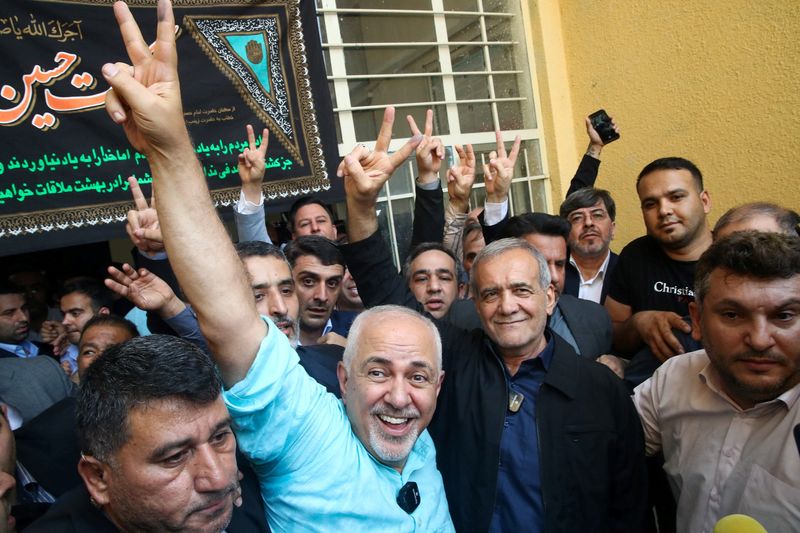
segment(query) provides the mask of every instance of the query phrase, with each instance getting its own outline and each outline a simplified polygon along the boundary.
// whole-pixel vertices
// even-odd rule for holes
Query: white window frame
[[[534,199],[534,185],[544,200],[544,209],[552,213],[552,200],[544,137],[541,126],[542,117],[533,51],[530,41],[488,41],[486,21],[492,17],[509,18],[514,14],[484,11],[483,0],[477,0],[477,11],[445,11],[443,0],[430,0],[431,10],[360,8],[338,8],[335,0],[318,0],[318,17],[324,22],[327,41],[321,46],[328,51],[330,75],[336,103],[334,110],[340,129],[342,141],[337,147],[342,158],[358,143],[374,149],[375,139],[357,139],[353,112],[383,109],[384,105],[352,106],[348,80],[395,79],[418,77],[441,77],[445,100],[394,104],[396,108],[415,107],[444,106],[449,125],[449,133],[438,136],[450,151],[455,144],[495,144],[495,132],[461,132],[458,105],[468,103],[490,103],[494,128],[499,128],[497,103],[530,100],[536,117],[536,128],[503,131],[502,138],[508,147],[518,134],[524,141],[538,141],[538,166],[532,159],[536,156],[524,148],[521,152],[523,176],[512,179],[514,183],[527,184],[527,198]],[[338,18],[341,14],[403,17],[429,15],[433,18],[436,41],[432,42],[413,42],[347,43],[342,39]],[[441,72],[374,74],[348,74],[345,62],[345,49],[387,47],[436,46]],[[518,97],[498,98],[495,94],[493,75],[525,75],[523,70],[492,70],[489,46],[516,45],[525,47],[528,71],[531,83],[530,98],[522,94]],[[449,50],[454,46],[482,46],[486,70],[469,72],[453,71]],[[447,15],[479,17],[481,40],[464,42],[448,41]],[[486,76],[489,90],[489,98],[466,100],[457,98],[455,76],[476,75]],[[393,201],[415,197],[413,185],[410,193],[393,194],[388,182],[378,201],[386,202],[393,255],[396,264],[400,264],[402,254],[398,247],[392,207]],[[516,201],[510,193],[510,214],[530,211],[534,207],[523,199]],[[522,3],[518,8],[522,15],[522,35],[531,36],[527,7]],[[406,141],[408,137],[395,137],[390,144],[389,151],[398,150]],[[481,176],[484,154],[480,154],[476,170]],[[484,188],[483,183],[476,182],[472,190]],[[537,166],[542,170],[538,173],[532,172]]]

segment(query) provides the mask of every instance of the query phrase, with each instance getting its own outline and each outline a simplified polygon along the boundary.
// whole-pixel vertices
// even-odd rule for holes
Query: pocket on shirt
[[[774,476],[760,465],[753,463],[751,469],[740,504],[741,509],[730,511],[744,514],[752,517],[759,521],[768,531],[795,531],[800,523],[800,487],[796,487]]]

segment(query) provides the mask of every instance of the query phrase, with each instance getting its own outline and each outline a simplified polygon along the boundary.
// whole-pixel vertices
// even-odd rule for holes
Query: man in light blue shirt
[[[271,322],[247,376],[223,394],[237,426],[238,442],[258,473],[271,527],[277,531],[294,530],[310,531],[334,529],[376,531],[453,531],[439,473],[435,465],[435,449],[425,428],[433,412],[441,379],[441,342],[431,322],[402,307],[388,306],[370,309],[356,319],[339,372],[344,405],[306,374],[285,336]],[[418,507],[404,510],[397,501],[402,490],[416,492]]]
[[[107,94],[106,109],[114,121],[122,125],[131,144],[148,158],[159,199],[158,212],[164,243],[176,276],[195,311],[226,388],[225,399],[239,427],[243,451],[249,456],[259,477],[270,525],[275,531],[453,531],[431,440],[425,429],[433,414],[442,380],[440,343],[433,327],[419,316],[391,309],[366,316],[351,334],[350,348],[338,370],[344,405],[305,375],[287,339],[275,325],[258,315],[249,281],[211,201],[203,173],[185,126],[180,96],[173,16],[169,0],[159,0],[156,44],[151,54],[127,6],[115,3],[115,13],[134,68],[120,63],[103,65],[103,75],[112,88]],[[407,159],[415,145],[410,142],[391,156],[399,161]]]

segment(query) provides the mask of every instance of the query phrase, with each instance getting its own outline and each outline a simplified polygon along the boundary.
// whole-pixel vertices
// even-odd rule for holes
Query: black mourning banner
[[[0,255],[116,236],[132,203],[126,177],[137,176],[147,195],[152,180],[145,157],[130,147],[121,129],[110,120],[103,105],[108,86],[100,73],[103,63],[128,60],[113,13],[111,0],[57,1],[5,0],[0,7],[0,128]],[[208,0],[174,1],[180,78],[185,118],[217,206],[229,206],[238,199],[237,156],[246,145],[245,124],[252,124],[258,136],[265,126],[270,132],[264,192],[270,206],[282,210],[298,196],[315,193],[330,201],[342,198],[341,186],[335,178],[337,151],[330,95],[327,86],[314,4],[312,0],[274,0],[227,2]],[[148,43],[155,42],[156,0],[135,0],[128,3]]]

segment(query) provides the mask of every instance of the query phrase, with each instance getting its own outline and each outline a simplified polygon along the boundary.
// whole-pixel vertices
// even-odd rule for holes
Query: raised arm
[[[120,63],[103,65],[103,74],[112,88],[106,95],[106,109],[114,121],[123,126],[128,139],[135,148],[146,155],[151,168],[159,199],[158,212],[165,245],[175,272],[198,317],[201,327],[228,388],[246,375],[266,330],[255,309],[251,290],[242,266],[212,204],[202,169],[197,159],[184,122],[178,76],[174,29],[175,23],[169,0],[159,0],[156,44],[152,52],[148,48],[127,5],[117,1],[114,10],[131,64]]]
[[[570,183],[570,186],[565,197],[582,188],[589,187],[593,187],[596,181],[600,163],[600,155],[605,145],[597,132],[592,125],[588,115],[585,119],[586,132],[589,139],[589,143],[586,151],[573,178]],[[612,126],[617,133],[619,129],[612,117]]]
[[[390,156],[386,151],[391,139],[394,116],[394,108],[388,107],[385,112],[382,126],[374,151],[370,152],[362,145],[358,146],[344,158],[338,172],[344,179],[348,213],[347,226],[350,244],[339,247],[343,252],[351,274],[356,282],[365,307],[391,303],[413,307],[418,305],[392,263],[390,253],[378,230],[378,222],[375,210],[378,195],[383,185],[421,140],[421,136],[414,136],[399,150]]]
[[[363,145],[356,146],[352,152],[344,157],[337,170],[337,175],[344,178],[344,183],[348,216],[347,225],[349,242],[356,242],[367,238],[378,230],[378,221],[375,209],[379,192],[400,164],[407,159],[416,146],[420,144],[422,135],[414,135],[396,152],[389,154],[388,149],[391,140],[395,113],[394,107],[388,106],[385,111],[382,124],[374,150],[370,151]]]
[[[152,258],[164,251],[163,239],[156,209],[155,194],[151,195],[151,200],[149,205],[136,178],[130,175],[127,179],[134,203],[134,209],[128,211],[127,216],[126,231],[134,245],[144,257]]]
[[[501,233],[508,216],[508,196],[515,166],[521,143],[521,138],[517,135],[511,150],[507,154],[501,133],[498,129],[496,133],[496,150],[490,152],[488,164],[484,164],[484,181],[486,185],[486,196],[484,212],[481,221],[484,227],[484,238],[487,245],[497,239]]]
[[[416,192],[411,247],[423,242],[442,242],[444,219],[444,209],[441,189],[439,179],[439,173],[444,155],[444,148],[440,139],[432,137],[433,125],[433,110],[427,109],[423,134],[419,129],[411,115],[406,116],[412,135],[422,135],[422,140],[416,148],[416,158],[418,173],[416,180]]]
[[[145,268],[135,269],[128,264],[124,264],[122,270],[110,266],[107,271],[109,275],[105,280],[105,285],[115,293],[127,299],[138,308],[150,313],[155,313],[179,336],[208,352],[208,346],[198,327],[197,319],[191,311],[175,293],[167,282]]]
[[[462,258],[463,246],[463,231],[468,216],[470,195],[475,178],[475,158],[472,145],[468,144],[465,148],[460,145],[454,145],[459,160],[457,164],[448,169],[447,176],[447,182],[449,202],[445,212],[445,223],[443,239],[443,245],[455,253],[456,257]]]
[[[164,320],[174,317],[186,308],[184,304],[164,280],[144,268],[137,270],[126,263],[121,270],[112,266],[108,267],[109,277],[104,280],[106,287],[117,294],[127,299],[141,310],[157,313]]]
[[[268,145],[268,139],[269,131],[264,127],[260,145],[257,144],[253,127],[249,123],[246,127],[248,145],[238,157],[238,173],[242,184],[240,198],[238,202],[234,204],[234,217],[239,241],[259,241],[271,243],[265,224],[264,199],[262,188],[265,171],[265,158]]]

